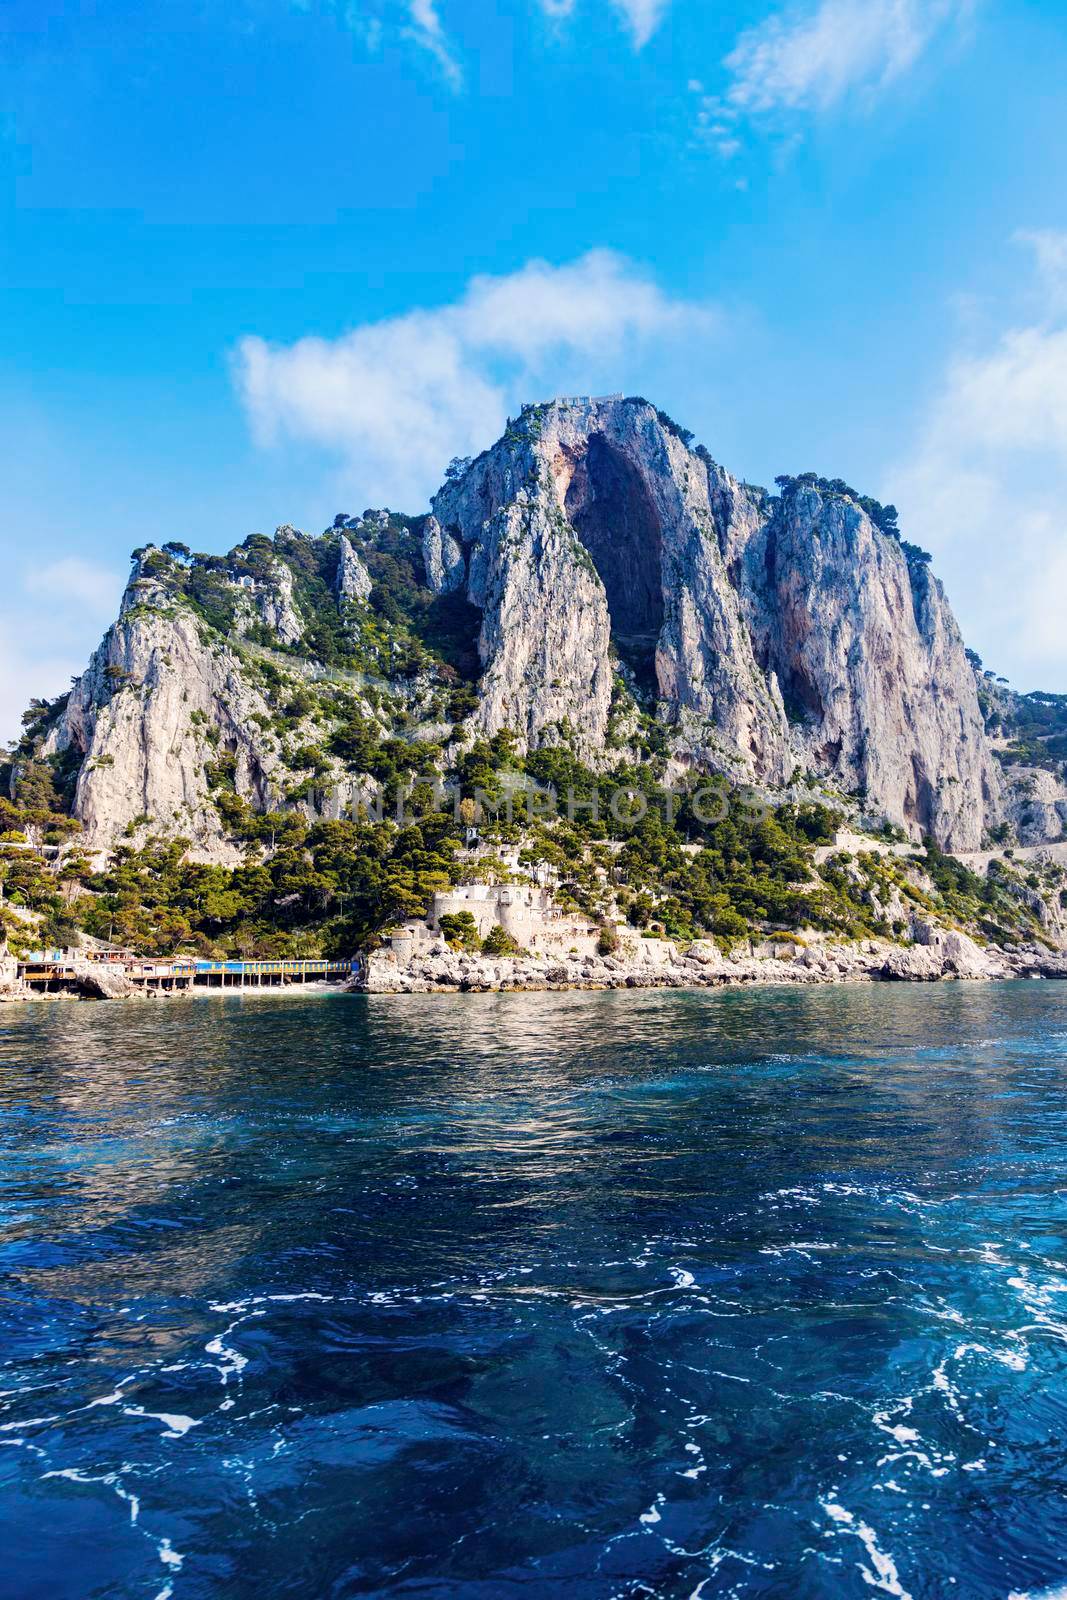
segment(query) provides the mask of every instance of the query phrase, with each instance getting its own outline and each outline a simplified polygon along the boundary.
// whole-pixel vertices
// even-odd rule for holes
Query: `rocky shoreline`
[[[636,940],[613,955],[527,955],[495,959],[453,950],[441,940],[421,954],[401,957],[388,948],[372,953],[351,989],[370,994],[386,994],[720,987],[730,986],[880,982],[992,981],[1019,978],[1067,978],[1067,952],[1030,951],[1009,953],[984,949],[961,932],[933,928],[922,929],[916,942],[905,946],[874,940],[850,944],[825,944],[792,950],[787,957],[744,955],[729,958],[711,941],[698,941],[683,948],[667,940]]]
[[[1067,979],[1067,952],[1033,950],[1010,952],[985,949],[961,932],[930,927],[918,930],[917,941],[906,946],[878,940],[791,948],[789,955],[725,954],[710,940],[680,946],[668,940],[635,940],[613,954],[539,954],[491,958],[454,949],[440,940],[419,954],[401,957],[386,947],[369,955],[361,972],[349,982],[290,984],[259,990],[144,991],[119,982],[98,985],[92,992],[40,994],[0,986],[0,1003],[133,999],[138,1001],[212,997],[249,999],[352,994],[393,995],[803,985],[900,982],[1001,981],[1023,978]]]

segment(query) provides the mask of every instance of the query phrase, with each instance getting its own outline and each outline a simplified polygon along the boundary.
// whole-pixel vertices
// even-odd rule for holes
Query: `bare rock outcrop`
[[[466,565],[462,548],[453,535],[444,531],[436,516],[432,514],[426,518],[423,531],[423,559],[428,583],[435,592],[441,594],[450,593],[462,586],[466,578]]]
[[[342,532],[339,541],[339,551],[337,571],[334,583],[339,602],[363,603],[369,598],[373,587],[370,573],[348,537]]]
[[[890,948],[879,974],[885,979],[904,981],[936,981],[948,977],[961,979],[986,980],[1012,976],[1012,965],[1000,952],[984,949],[963,932],[917,921],[912,930],[913,941],[910,945]]]
[[[626,664],[652,684],[674,714],[686,713],[697,747],[720,747],[723,765],[776,782],[788,775],[788,730],[781,698],[757,665],[737,594],[728,579],[710,501],[706,467],[645,401],[563,402],[527,410],[500,442],[434,498],[433,513],[439,528],[464,552],[468,599],[483,611],[480,647],[484,670],[479,721],[489,732],[506,725],[518,728],[530,744],[546,742],[562,722],[577,730],[583,749],[602,749],[611,695],[610,641]]]
[[[135,992],[133,984],[123,968],[106,963],[85,961],[77,963],[75,969],[84,993],[91,998],[106,1000],[129,999]]]
[[[240,659],[222,640],[210,634],[191,610],[176,604],[170,596],[167,609],[146,608],[142,602],[126,606],[74,686],[61,717],[49,738],[45,753],[60,753],[73,747],[82,757],[73,810],[83,823],[86,849],[108,849],[126,828],[148,818],[156,829],[186,836],[199,848],[226,852],[219,815],[210,797],[209,768],[221,752],[232,754],[234,789],[262,808],[270,802],[276,757],[261,728],[270,712],[261,694],[247,679]]]
[[[291,569],[284,561],[276,560],[271,565],[270,576],[264,581],[257,583],[253,591],[255,605],[260,623],[275,635],[282,646],[289,646],[299,643],[304,633],[304,624],[294,602],[294,581]]]
[[[1056,842],[1067,839],[1067,784],[1056,774],[1046,768],[1012,765],[1005,771],[1003,784],[1004,794],[1003,815],[1018,842],[1023,845]]]

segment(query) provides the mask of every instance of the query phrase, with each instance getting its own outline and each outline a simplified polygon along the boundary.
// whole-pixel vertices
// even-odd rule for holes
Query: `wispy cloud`
[[[34,567],[25,575],[24,586],[27,594],[48,600],[59,609],[72,606],[102,615],[115,606],[117,598],[117,576],[113,570],[82,558],[70,556]]]
[[[1037,317],[1019,325],[1006,325],[953,355],[922,419],[913,451],[887,478],[885,493],[898,504],[906,535],[932,547],[972,643],[988,654],[996,650],[996,666],[1026,686],[1067,690],[1067,636],[1063,624],[1067,593],[1067,234],[1045,233],[1020,237],[1034,250]]]
[[[439,482],[449,457],[478,451],[498,435],[508,411],[520,401],[560,389],[617,388],[642,375],[637,360],[651,348],[690,347],[714,334],[719,318],[710,308],[670,297],[625,259],[607,251],[595,251],[563,267],[535,261],[507,277],[475,277],[456,303],[359,326],[335,341],[311,337],[281,347],[254,336],[242,339],[235,353],[235,378],[258,441],[268,446],[288,437],[318,444],[342,457],[349,486],[369,501],[408,505],[424,502]]]
[[[664,19],[670,7],[671,0],[611,0],[611,4],[629,30],[635,48],[640,50],[647,44]],[[576,8],[577,0],[538,0],[546,15],[555,20],[560,20],[572,15]]]
[[[436,0],[410,0],[408,32],[415,42],[430,53],[437,63],[445,79],[451,87],[458,89],[462,86],[463,78],[462,71],[446,38],[437,6]]]
[[[780,129],[794,125],[799,117],[824,113],[858,95],[869,100],[908,75],[937,37],[966,22],[977,0],[818,0],[817,4],[788,5],[741,35],[723,62],[726,84],[717,92],[708,91],[700,80],[691,79],[688,88],[697,98],[693,129],[693,143],[729,161],[742,150],[746,127],[768,124]]]
[[[289,0],[293,9],[304,12],[320,12],[332,17],[338,25],[358,39],[369,54],[376,56],[389,39],[404,38],[431,57],[445,83],[455,91],[463,87],[463,71],[442,19],[439,0]]]
[[[616,7],[629,27],[636,48],[640,49],[649,41],[666,15],[671,0],[612,0]]]
[[[1046,309],[1061,310],[1067,309],[1067,232],[1052,230],[1021,230],[1016,236],[1016,242],[1028,246],[1033,250],[1039,277],[1039,290],[1046,303]]]
[[[793,9],[775,14],[742,35],[725,62],[731,79],[726,95],[727,103],[743,114],[757,114],[779,111],[827,110],[858,89],[882,89],[909,72],[941,29],[970,13],[970,0],[824,0],[814,9]]]

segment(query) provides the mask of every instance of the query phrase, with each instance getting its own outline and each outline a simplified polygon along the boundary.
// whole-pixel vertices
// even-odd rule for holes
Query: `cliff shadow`
[[[655,652],[664,618],[662,587],[662,531],[653,501],[636,466],[600,433],[591,434],[586,451],[576,463],[564,500],[565,514],[593,562],[605,588],[614,643],[620,657],[633,672],[641,688],[656,694]]]

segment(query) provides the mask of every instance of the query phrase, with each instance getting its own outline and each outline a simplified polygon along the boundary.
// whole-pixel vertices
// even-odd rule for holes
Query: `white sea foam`
[[[179,1552],[175,1551],[169,1538],[164,1537],[159,1542],[159,1557],[164,1564],[176,1570],[182,1567],[184,1558]]]
[[[151,1412],[140,1406],[123,1406],[123,1415],[145,1418],[162,1422],[165,1426],[165,1437],[180,1438],[191,1429],[200,1425],[201,1419],[196,1419],[180,1414]]]
[[[97,1407],[116,1405],[122,1403],[124,1398],[120,1387],[106,1395],[100,1396],[88,1402],[84,1409],[88,1410]],[[133,1378],[127,1378],[123,1383],[129,1383]]]
[[[838,1525],[842,1532],[859,1539],[868,1555],[870,1566],[861,1561],[858,1565],[861,1576],[868,1585],[903,1600],[911,1600],[910,1593],[902,1586],[893,1557],[880,1549],[874,1530],[830,1496],[819,1501],[828,1516]]]
[[[246,1311],[253,1307],[270,1303],[292,1303],[304,1301],[332,1302],[336,1297],[314,1291],[300,1292],[278,1293],[250,1296],[240,1300],[228,1302],[209,1302],[209,1309],[214,1312],[225,1314]]]
[[[663,1505],[665,1497],[662,1493],[657,1495],[655,1500],[648,1510],[640,1514],[638,1519],[642,1524],[649,1525],[659,1523],[662,1519],[659,1507]]]
[[[232,1347],[222,1342],[233,1333],[239,1322],[233,1322],[222,1333],[214,1336],[204,1347],[206,1354],[220,1357],[223,1363],[218,1369],[221,1381],[226,1386],[231,1376],[239,1376],[248,1363],[248,1358]],[[252,1315],[262,1315],[253,1310]]]

